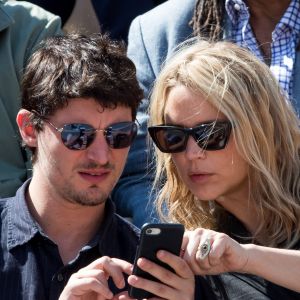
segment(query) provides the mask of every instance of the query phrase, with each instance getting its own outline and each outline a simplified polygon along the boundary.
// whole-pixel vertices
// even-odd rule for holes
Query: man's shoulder
[[[32,22],[38,22],[38,23],[44,20],[49,21],[53,19],[58,19],[59,17],[34,4],[24,1],[5,1],[1,3],[1,9],[16,22],[19,22],[24,19],[29,20]]]
[[[12,202],[10,201],[15,201],[16,197],[17,196],[12,196],[14,197],[10,197],[0,198],[0,212],[5,209],[6,209],[8,204]]]
[[[12,209],[11,207],[16,201],[16,197],[14,196],[15,197],[4,198],[0,198],[0,218],[1,228],[8,228],[6,227],[8,223],[12,216],[10,215],[9,211],[13,210]],[[1,231],[0,229],[0,235],[2,239]],[[16,214],[15,217],[18,217]]]
[[[189,24],[189,23],[192,18],[196,0],[169,0],[134,19],[129,30],[128,45],[128,56],[134,61],[137,66],[140,63],[143,70],[148,67],[145,64],[145,60],[149,60],[152,69],[142,72],[147,72],[148,73],[152,71],[157,75],[160,70],[161,65],[165,59],[171,56],[177,46],[182,42],[192,36],[192,29]]]

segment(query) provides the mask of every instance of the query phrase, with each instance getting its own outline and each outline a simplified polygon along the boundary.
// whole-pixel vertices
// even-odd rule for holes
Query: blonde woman
[[[157,204],[161,217],[167,221],[179,222],[185,225],[186,229],[193,230],[199,227],[224,233],[240,243],[248,243],[277,248],[300,249],[300,139],[299,122],[291,106],[266,65],[261,62],[246,50],[227,42],[210,43],[201,41],[180,51],[166,64],[157,80],[152,96],[149,133],[157,147],[157,161],[156,184],[160,189]],[[206,244],[204,256],[206,260],[206,268],[211,268],[208,260],[214,239],[207,231],[200,233],[189,234],[188,255],[196,254],[199,245]],[[280,299],[280,293],[288,300],[288,293],[273,284],[270,289],[276,299]],[[194,271],[201,273],[199,266],[205,267],[197,257],[188,259],[195,264]],[[296,299],[294,294],[290,299]]]

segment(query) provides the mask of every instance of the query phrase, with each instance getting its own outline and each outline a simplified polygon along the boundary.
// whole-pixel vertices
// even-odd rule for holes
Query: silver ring
[[[211,248],[210,240],[211,239],[207,238],[204,243],[200,244],[199,245],[198,250],[199,254],[199,258],[202,260],[206,258],[207,257],[209,253]]]

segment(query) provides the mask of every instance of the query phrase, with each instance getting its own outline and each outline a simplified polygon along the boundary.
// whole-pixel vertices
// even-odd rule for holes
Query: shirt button
[[[61,282],[64,280],[64,276],[60,273],[58,274],[57,275],[57,279],[60,283]]]
[[[240,11],[241,8],[239,4],[237,3],[234,4],[234,9],[238,11]]]

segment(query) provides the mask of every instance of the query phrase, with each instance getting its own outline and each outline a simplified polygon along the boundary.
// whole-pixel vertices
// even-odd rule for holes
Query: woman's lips
[[[189,174],[189,176],[191,180],[192,181],[198,183],[203,183],[207,181],[211,178],[212,174],[208,173],[191,173],[193,174]]]

